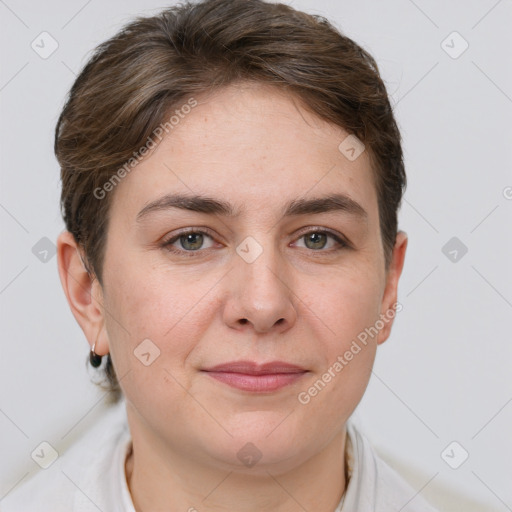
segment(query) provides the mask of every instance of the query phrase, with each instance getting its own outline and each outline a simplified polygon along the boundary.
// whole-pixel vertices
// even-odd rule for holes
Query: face
[[[349,133],[301,109],[299,102],[267,86],[238,84],[223,89],[208,97],[197,97],[198,103],[142,162],[118,184],[114,191],[104,264],[103,288],[96,290],[104,306],[104,329],[101,339],[111,354],[128,403],[131,426],[166,450],[217,467],[242,466],[239,450],[263,454],[258,467],[285,471],[321,451],[341,430],[361,398],[369,380],[377,344],[387,338],[392,321],[355,350],[354,340],[386,314],[396,299],[396,276],[385,272],[375,185],[366,151],[352,162],[337,148]],[[214,201],[176,204],[176,195],[207,197]],[[241,361],[255,364],[229,367],[215,373],[213,367]],[[257,366],[272,363],[265,369]]]

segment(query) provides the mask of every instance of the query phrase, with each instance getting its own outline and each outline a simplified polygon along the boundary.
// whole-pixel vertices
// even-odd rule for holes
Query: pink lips
[[[275,361],[261,365],[251,361],[233,361],[202,370],[212,377],[231,386],[245,391],[260,392],[272,392],[294,382],[304,375],[307,371],[301,367],[280,361]]]

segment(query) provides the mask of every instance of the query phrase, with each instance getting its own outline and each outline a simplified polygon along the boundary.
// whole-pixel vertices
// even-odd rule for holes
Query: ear
[[[379,332],[377,340],[377,344],[383,343],[389,336],[396,313],[402,309],[400,304],[397,304],[397,291],[399,279],[401,275],[404,263],[406,250],[408,241],[407,234],[400,230],[397,234],[395,243],[392,254],[392,258],[388,269],[386,273],[386,284],[383,296],[381,308],[381,316],[384,326]]]
[[[104,355],[108,353],[108,339],[105,327],[103,308],[103,295],[101,286],[96,277],[89,274],[83,262],[85,260],[82,248],[78,246],[72,234],[66,230],[57,237],[57,247],[58,267],[61,283],[69,305],[74,316],[84,333],[91,348],[95,342],[95,354]]]

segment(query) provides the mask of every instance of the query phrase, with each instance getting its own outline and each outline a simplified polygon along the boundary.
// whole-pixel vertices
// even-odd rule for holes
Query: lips
[[[273,392],[295,382],[308,372],[307,370],[299,366],[281,361],[277,361],[261,364],[250,361],[234,361],[221,364],[201,370],[216,380],[235,388],[246,391],[255,392]]]
[[[210,368],[204,369],[204,371],[226,372],[233,373],[240,373],[248,375],[260,375],[279,374],[302,373],[306,371],[305,369],[295,365],[281,361],[277,361],[261,364],[250,361],[235,361],[217,365]]]

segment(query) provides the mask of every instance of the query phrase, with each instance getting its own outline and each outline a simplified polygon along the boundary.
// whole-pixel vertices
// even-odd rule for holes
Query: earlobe
[[[397,293],[399,280],[404,266],[405,256],[408,240],[407,234],[403,231],[398,231],[396,238],[395,245],[393,249],[392,257],[386,277],[386,284],[383,296],[381,308],[381,313],[380,317],[384,325],[379,332],[377,340],[377,344],[381,344],[389,337],[394,319],[396,315],[402,308],[397,299]]]
[[[104,319],[101,288],[96,278],[87,271],[83,258],[81,249],[70,232],[64,230],[57,239],[57,257],[60,280],[69,305],[74,317],[82,329],[91,347],[95,343],[95,352],[100,355],[108,354],[108,341],[104,332]]]

